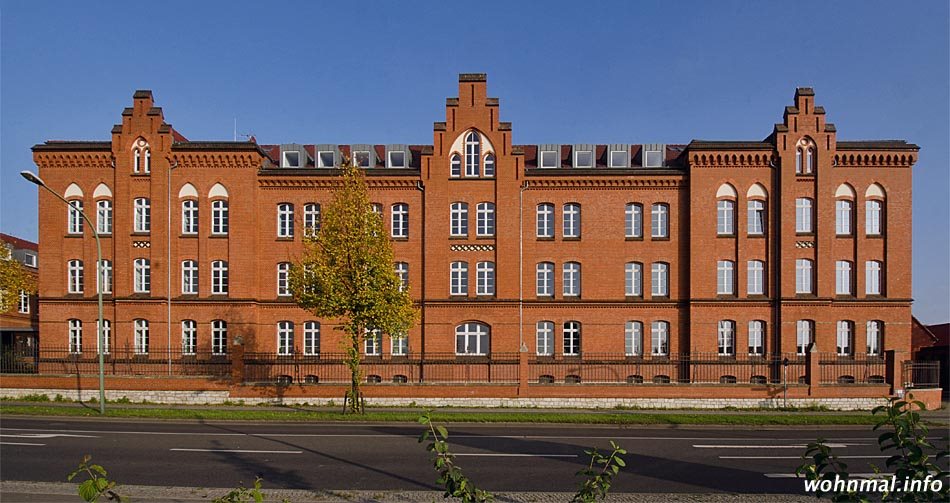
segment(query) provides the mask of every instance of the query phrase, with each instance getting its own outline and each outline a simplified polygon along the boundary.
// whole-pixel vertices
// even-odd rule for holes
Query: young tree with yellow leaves
[[[18,260],[13,257],[10,247],[5,242],[0,242],[0,313],[4,313],[13,309],[18,303],[21,291],[31,294],[36,293],[36,285],[33,277]]]

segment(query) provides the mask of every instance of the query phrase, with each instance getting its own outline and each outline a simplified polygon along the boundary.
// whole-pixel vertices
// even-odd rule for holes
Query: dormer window
[[[392,151],[388,153],[388,168],[406,168],[406,157],[404,151]]]
[[[323,168],[331,168],[335,167],[335,153],[332,151],[319,151],[318,154],[318,167]]]
[[[611,150],[609,154],[609,159],[608,163],[609,167],[614,168],[624,168],[628,167],[628,152],[623,150]]]
[[[593,168],[593,150],[575,150],[574,155],[574,168]]]
[[[370,168],[370,152],[365,150],[355,151],[353,155],[354,160],[357,166],[361,168]]]
[[[300,168],[300,157],[299,152],[295,151],[284,151],[282,158],[282,167],[287,168]]]
[[[540,152],[539,161],[539,168],[559,168],[559,152],[554,150],[544,150]]]
[[[648,144],[643,146],[643,156],[642,154],[643,167],[652,168],[662,167],[664,163],[664,152],[665,148],[663,145],[653,144]]]
[[[23,260],[24,265],[35,268],[37,265],[36,254],[26,253]]]

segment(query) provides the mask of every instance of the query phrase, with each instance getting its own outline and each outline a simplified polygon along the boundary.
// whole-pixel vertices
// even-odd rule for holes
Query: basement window
[[[319,168],[331,168],[335,167],[335,162],[334,158],[335,156],[333,151],[319,151],[318,156]]]
[[[282,167],[289,168],[296,168],[300,167],[300,159],[299,152],[295,151],[283,151]]]

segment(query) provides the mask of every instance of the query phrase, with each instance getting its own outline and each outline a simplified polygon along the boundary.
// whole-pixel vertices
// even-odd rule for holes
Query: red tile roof
[[[0,233],[0,240],[7,243],[11,244],[16,250],[25,249],[39,252],[38,251],[38,244],[33,242],[10,235],[2,233]]]

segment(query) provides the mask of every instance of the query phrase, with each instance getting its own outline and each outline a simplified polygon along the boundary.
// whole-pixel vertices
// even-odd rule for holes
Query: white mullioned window
[[[277,238],[292,238],[294,235],[294,211],[293,204],[287,203],[282,203],[277,205]]]
[[[309,356],[318,355],[320,354],[320,323],[315,321],[308,321],[304,323],[304,354]]]
[[[537,264],[537,268],[536,295],[539,297],[553,297],[554,293],[554,264],[550,262],[542,262]]]
[[[142,158],[142,154],[141,149],[135,149],[133,155],[133,173],[137,173],[141,172]]]
[[[669,238],[669,208],[668,204],[658,203],[652,205],[651,218],[651,237],[656,238]]]
[[[638,262],[629,262],[625,264],[625,295],[629,297],[637,297],[642,296],[642,264]]]
[[[30,295],[25,291],[21,290],[19,292],[18,313],[24,314],[28,314],[30,311]]]
[[[133,323],[134,329],[134,350],[135,354],[149,354],[149,324],[148,320],[142,319],[135,319]]]
[[[669,295],[668,272],[669,268],[668,264],[661,262],[654,262],[651,267],[651,295],[654,297],[668,297]]]
[[[408,354],[409,339],[408,335],[403,335],[401,336],[390,336],[391,348],[391,356],[407,356]]]
[[[642,340],[643,324],[639,321],[627,321],[625,325],[625,355],[638,357],[643,355],[643,338]]]
[[[455,330],[456,340],[456,354],[461,355],[487,355],[490,350],[490,327],[485,324],[477,322],[469,322],[457,326]]]
[[[294,351],[294,324],[290,321],[280,321],[277,325],[277,354],[280,356],[285,356],[292,355]]]
[[[406,156],[404,151],[399,150],[397,151],[392,151],[388,152],[388,168],[406,168]]]
[[[145,258],[136,258],[133,262],[134,281],[133,290],[136,293],[149,293],[151,284],[150,277],[150,260]]]
[[[628,152],[621,150],[611,150],[609,154],[608,164],[610,168],[624,168],[628,167]]]
[[[392,222],[391,236],[397,238],[409,238],[409,208],[408,204],[402,203],[397,203],[392,206],[392,214],[391,218]]]
[[[395,271],[400,281],[399,291],[406,291],[409,287],[409,264],[406,262],[395,262]]]
[[[799,355],[804,355],[812,341],[813,329],[813,321],[809,320],[798,320],[796,323],[796,350]]]
[[[196,353],[197,345],[197,323],[193,320],[183,320],[181,323],[181,335],[182,353],[186,355],[193,355]]]
[[[539,153],[540,159],[539,168],[560,168],[560,152],[553,150],[547,150]]]
[[[536,326],[536,354],[539,356],[551,356],[555,353],[553,347],[554,341],[554,323],[550,321],[539,321]]]
[[[667,356],[669,353],[669,323],[665,321],[654,321],[651,325],[651,354],[657,356]]]
[[[213,320],[211,323],[211,329],[212,355],[223,355],[227,354],[228,334],[227,322],[223,320]]]
[[[331,151],[319,151],[317,156],[318,168],[333,168],[336,166],[335,155],[335,151],[329,150]]]
[[[488,261],[483,262],[478,262],[476,268],[476,295],[495,295],[495,267],[494,262]]]
[[[749,355],[760,356],[764,355],[765,327],[765,321],[753,320],[748,323],[748,351]]]
[[[181,273],[182,277],[181,290],[182,295],[194,295],[198,294],[198,265],[196,261],[192,260],[184,260],[181,264]]]
[[[813,261],[809,259],[796,259],[796,294],[810,294],[814,293],[813,286]]]
[[[212,234],[217,235],[227,235],[229,230],[229,216],[228,201],[224,200],[216,200],[211,202],[212,214]]]
[[[717,294],[722,295],[735,295],[735,264],[733,261],[725,260],[720,260],[717,264]]]
[[[717,235],[735,235],[735,202],[731,200],[719,200],[717,203]]]
[[[82,234],[83,232],[84,225],[82,217],[83,201],[78,199],[74,199],[69,201],[67,210],[68,214],[68,228],[67,232],[70,234]]]
[[[492,153],[488,153],[484,159],[484,177],[495,177],[495,157]]]
[[[495,207],[494,203],[488,202],[477,203],[476,210],[477,230],[476,235],[480,237],[490,237],[495,235]]]
[[[282,262],[277,264],[277,296],[291,296],[290,285],[290,262]]]
[[[146,233],[150,232],[150,225],[151,221],[150,216],[150,200],[147,198],[137,198],[133,200],[134,212],[134,232],[139,233]]]
[[[468,235],[468,204],[463,202],[455,202],[450,205],[450,235],[454,237],[464,237]]]
[[[112,286],[113,270],[112,263],[109,259],[104,259],[98,264],[97,277],[97,291],[100,291],[105,294],[112,293]]]
[[[581,324],[577,321],[568,321],[563,324],[563,355],[568,356],[575,356],[580,355],[581,347]]]
[[[537,206],[537,230],[536,235],[540,238],[554,238],[554,205],[549,203],[542,203]]]
[[[82,353],[82,324],[81,320],[75,319],[70,319],[68,322],[68,344],[70,353]]]
[[[579,168],[594,168],[593,152],[590,150],[576,150],[574,153],[574,167]]]
[[[852,213],[853,203],[849,200],[836,200],[836,235],[843,236],[852,235]]]
[[[730,320],[720,320],[718,323],[718,354],[721,356],[735,356],[735,322]]]
[[[765,202],[758,200],[750,200],[748,203],[747,228],[748,235],[763,235],[765,230],[765,219],[766,215]]]
[[[465,177],[480,177],[480,139],[478,133],[472,131],[467,134],[465,140]]]
[[[111,349],[111,321],[103,318],[101,333],[102,331],[102,347],[101,352],[104,354],[109,354]],[[97,352],[99,352],[100,344],[98,330],[96,336]],[[98,319],[97,321],[97,329],[99,326]]]
[[[795,160],[795,170],[796,174],[803,174],[803,151],[800,147],[796,149]]]
[[[185,200],[181,202],[182,214],[182,234],[197,234],[198,230],[198,205],[196,200]]]
[[[808,198],[796,198],[796,232],[805,234],[814,232],[813,231],[812,200]]]
[[[74,260],[76,259],[68,261],[68,272],[67,291],[71,294],[81,294],[84,290],[84,265],[82,260]]]
[[[882,295],[882,279],[883,261],[871,261],[866,261],[866,266],[865,291],[866,295]]]
[[[468,263],[463,261],[451,262],[450,271],[450,295],[458,295],[463,296],[468,294]]]
[[[450,159],[450,177],[461,177],[461,157],[457,154],[453,154]]]
[[[808,147],[806,150],[806,157],[804,173],[809,174],[813,173],[815,168],[815,149],[812,147]]]
[[[144,148],[144,168],[143,172],[147,174],[151,172],[151,153],[149,148]]]
[[[317,203],[309,203],[304,206],[304,223],[305,233],[310,236],[316,235],[320,229],[320,222],[321,206]]]
[[[866,325],[866,347],[867,355],[872,356],[878,356],[882,355],[884,325],[882,321],[874,320],[869,320]]]
[[[576,203],[568,203],[563,206],[562,218],[563,236],[565,238],[580,238],[581,234],[581,206]]]
[[[630,238],[642,238],[643,234],[642,224],[643,214],[643,208],[641,204],[635,203],[627,203],[625,210],[625,237]]]
[[[837,322],[836,352],[840,356],[851,356],[853,349],[853,323],[850,321],[842,320]]]
[[[747,295],[765,295],[765,262],[758,260],[751,260],[747,262]]]
[[[563,266],[562,287],[563,285],[563,296],[568,297],[577,297],[581,295],[581,264],[577,262],[566,262]]]
[[[112,201],[107,199],[97,201],[97,232],[100,234],[111,234],[113,226],[113,210]]]
[[[229,279],[228,262],[224,261],[214,261],[211,263],[212,285],[212,295],[227,295],[229,288]]]
[[[852,263],[849,261],[836,261],[836,295],[853,295],[852,282]]]
[[[873,236],[877,236],[882,235],[883,227],[883,202],[876,200],[868,200],[866,203],[865,229],[866,235]]]

